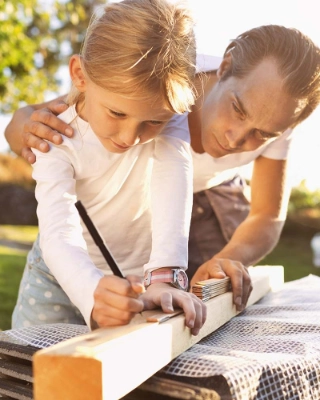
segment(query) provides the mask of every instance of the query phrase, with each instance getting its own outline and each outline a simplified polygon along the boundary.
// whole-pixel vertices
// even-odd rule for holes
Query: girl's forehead
[[[105,107],[117,112],[122,113],[126,115],[134,117],[141,120],[158,120],[163,121],[168,120],[175,114],[170,110],[169,110],[164,100],[157,96],[146,97],[142,96],[128,96],[113,92],[105,91],[104,96],[100,97],[101,104]]]

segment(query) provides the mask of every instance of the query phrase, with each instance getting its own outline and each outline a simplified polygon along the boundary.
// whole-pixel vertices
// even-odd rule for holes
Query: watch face
[[[187,275],[184,270],[179,270],[177,276],[177,281],[181,289],[186,290],[188,289],[188,279]]]

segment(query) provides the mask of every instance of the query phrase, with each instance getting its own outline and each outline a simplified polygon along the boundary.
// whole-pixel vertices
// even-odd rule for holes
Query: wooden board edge
[[[83,378],[87,369],[96,368],[97,361],[102,368],[96,370],[95,380],[97,393],[101,392],[103,400],[119,399],[138,386],[180,354],[238,314],[232,301],[232,293],[229,292],[207,301],[208,318],[198,336],[192,336],[189,329],[185,327],[184,315],[179,315],[162,323],[142,323],[137,325],[112,328],[104,328],[69,340],[36,353],[33,358],[34,374],[35,400],[54,400],[58,398],[67,398],[71,400],[78,400],[87,399],[89,395],[87,389],[91,385]],[[252,271],[253,289],[247,305],[255,303],[271,290],[271,278],[279,286],[283,280],[283,271],[281,267],[265,266]],[[72,378],[72,385],[77,388],[77,397],[71,389],[66,392],[66,385],[60,385],[59,375],[68,380],[68,373],[71,379],[70,365],[75,367]],[[47,368],[49,363],[56,368]],[[79,362],[85,358],[85,363]],[[40,372],[46,370],[46,375]],[[45,398],[41,393],[47,393]]]

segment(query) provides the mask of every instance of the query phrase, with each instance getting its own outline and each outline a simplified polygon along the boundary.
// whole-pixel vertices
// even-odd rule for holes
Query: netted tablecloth
[[[286,283],[280,291],[269,294],[220,328],[193,346],[171,362],[161,371],[162,374],[193,378],[202,377],[223,376],[229,384],[232,400],[295,400],[300,399],[309,400],[320,400],[320,278],[311,274],[304,278]],[[43,348],[89,331],[85,326],[62,324],[37,326],[0,332],[0,339]]]
[[[188,377],[207,377],[221,375],[225,378],[230,388],[232,399],[241,400],[273,400],[282,399],[295,400],[299,399],[310,400],[320,399],[320,278],[312,274],[302,279],[286,283],[282,289],[276,293],[270,293],[254,305],[248,307],[245,311],[205,338],[175,359],[162,370],[167,374]]]

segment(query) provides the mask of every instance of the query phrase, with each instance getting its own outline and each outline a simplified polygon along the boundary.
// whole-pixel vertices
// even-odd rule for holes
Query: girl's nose
[[[132,126],[127,126],[124,126],[120,134],[119,135],[120,140],[121,140],[123,145],[132,147],[140,142],[140,138],[139,131],[138,127]]]

